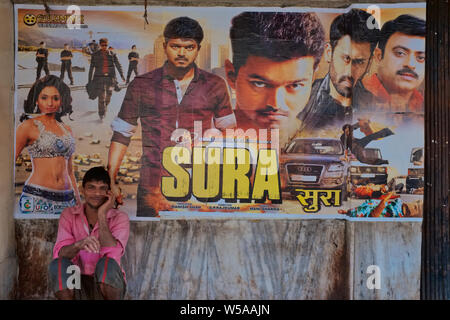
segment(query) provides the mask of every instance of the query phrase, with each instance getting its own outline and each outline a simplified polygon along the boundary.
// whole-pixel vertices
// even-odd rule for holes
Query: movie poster
[[[63,209],[83,202],[82,176],[92,167],[103,166],[108,169],[118,206],[131,217],[196,216],[272,216],[291,215],[325,218],[422,218],[424,171],[425,3],[381,5],[354,5],[344,9],[292,8],[148,7],[146,17],[142,6],[75,7],[53,6],[48,12],[40,5],[16,5],[15,114],[15,179],[16,215],[33,217],[58,216]]]

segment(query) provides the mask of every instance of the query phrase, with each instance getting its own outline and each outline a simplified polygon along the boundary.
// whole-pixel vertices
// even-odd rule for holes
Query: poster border
[[[358,217],[354,218],[339,214],[323,214],[323,215],[299,213],[247,213],[239,212],[229,213],[225,212],[169,211],[161,211],[158,218],[153,217],[131,216],[129,221],[150,221],[173,220],[284,220],[345,220],[349,221],[392,222],[422,222],[424,218],[366,218]],[[174,6],[154,5],[148,6],[148,10],[155,8],[162,10],[169,10],[188,11],[194,9],[198,11],[208,11],[212,9],[242,12],[243,11],[266,12],[310,12],[313,8],[314,12],[323,13],[344,13],[349,11],[354,8],[366,8],[371,5],[376,5],[381,8],[387,9],[404,8],[424,8],[426,11],[426,2],[401,2],[397,3],[363,3],[351,4],[344,8],[318,8],[311,6],[271,7],[259,7],[237,6],[228,7],[222,6]],[[18,15],[18,11],[23,9],[38,10],[44,10],[43,6],[38,4],[14,4],[14,103],[13,101],[14,114],[13,118],[14,124],[14,149],[16,143],[15,126],[18,104],[17,94],[18,86],[17,80],[18,68],[18,30],[19,26]],[[88,5],[80,5],[80,10],[95,11],[118,11],[138,12],[142,11],[142,5],[125,5],[116,4],[112,5],[101,5],[96,6]],[[14,204],[14,219],[59,219],[60,215],[40,214],[19,214],[17,209],[18,203]],[[69,5],[52,5],[50,10],[66,10]],[[16,175],[14,170],[12,183],[14,187]]]

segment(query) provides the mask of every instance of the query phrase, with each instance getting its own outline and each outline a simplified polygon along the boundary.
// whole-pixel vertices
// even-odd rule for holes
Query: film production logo
[[[30,13],[24,14],[23,21],[26,26],[33,26],[37,23],[39,27],[62,28],[75,29],[87,28],[88,26],[84,24],[84,15],[81,15],[81,11],[80,6],[72,5],[67,8],[66,13],[68,14],[41,14],[35,15]]]
[[[24,23],[28,26],[32,26],[36,24],[37,20],[36,16],[33,14],[26,14],[23,19]]]

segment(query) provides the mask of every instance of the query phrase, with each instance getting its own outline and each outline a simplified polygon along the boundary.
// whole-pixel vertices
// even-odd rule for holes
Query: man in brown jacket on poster
[[[93,81],[98,95],[98,113],[101,121],[105,116],[112,94],[112,89],[115,85],[115,69],[116,67],[124,83],[125,80],[120,62],[118,61],[117,56],[108,50],[108,39],[103,38],[99,40],[100,45],[100,49],[92,54],[90,67],[89,71],[88,82]]]
[[[218,76],[198,68],[194,62],[198,55],[203,37],[203,30],[197,21],[187,17],[180,17],[172,20],[166,25],[164,32],[164,48],[167,60],[162,67],[150,72],[135,77],[128,86],[124,100],[118,115],[112,123],[113,134],[108,159],[108,169],[112,182],[112,189],[120,204],[121,200],[120,188],[114,183],[123,158],[131,139],[137,128],[137,120],[140,119],[142,131],[142,144],[143,154],[141,162],[140,178],[137,194],[137,216],[157,216],[159,211],[172,209],[170,205],[160,191],[161,177],[167,174],[161,164],[162,152],[166,147],[175,145],[177,141],[171,141],[171,136],[175,129],[183,129],[194,132],[194,122],[201,121],[203,131],[213,127],[221,130],[234,127],[236,122],[225,81]]]

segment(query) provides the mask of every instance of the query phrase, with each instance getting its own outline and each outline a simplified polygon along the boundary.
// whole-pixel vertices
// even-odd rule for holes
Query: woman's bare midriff
[[[67,162],[68,160],[63,157],[54,157],[52,158],[33,158],[33,169],[32,173],[30,177],[27,181],[28,184],[32,184],[37,185],[48,188],[58,190],[73,190],[69,174],[67,168]]]

